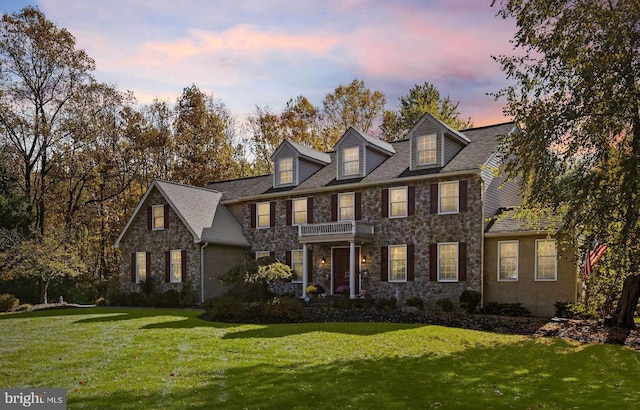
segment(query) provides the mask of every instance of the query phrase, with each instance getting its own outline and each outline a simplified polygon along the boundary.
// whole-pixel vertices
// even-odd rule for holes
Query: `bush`
[[[390,297],[392,298],[380,298],[376,300],[376,308],[379,310],[396,310],[397,308],[397,301],[395,297]]]
[[[451,312],[454,310],[454,306],[453,302],[449,299],[445,298],[441,299],[437,299],[435,303],[438,308],[444,312]]]
[[[519,303],[505,303],[489,302],[482,310],[485,314],[505,316],[525,317],[531,315],[530,310],[523,306]]]
[[[461,293],[459,300],[461,307],[469,313],[475,313],[480,305],[481,301],[481,296],[480,292],[475,291],[471,290],[466,290]]]
[[[169,289],[164,292],[160,295],[158,307],[180,307],[180,294],[177,290]]]
[[[12,295],[7,293],[3,294],[0,294],[0,311],[5,312],[12,311],[16,309],[20,304],[19,299]]]
[[[193,283],[191,279],[187,279],[182,285],[179,295],[178,303],[174,306],[186,307],[190,307],[195,305],[198,297],[193,286]]]
[[[262,304],[261,314],[263,318],[270,320],[285,321],[296,321],[300,319],[304,316],[304,309],[301,303],[293,298],[283,297],[275,297]]]
[[[213,320],[241,320],[246,318],[245,303],[232,296],[224,295],[213,299],[210,299],[205,303],[208,307],[205,316]]]
[[[555,314],[553,314],[557,317],[564,318],[572,318],[573,316],[572,305],[570,302],[555,302],[554,304],[555,310]]]
[[[406,301],[406,305],[414,307],[422,311],[424,310],[424,300],[419,297],[415,296],[414,297],[408,298]]]

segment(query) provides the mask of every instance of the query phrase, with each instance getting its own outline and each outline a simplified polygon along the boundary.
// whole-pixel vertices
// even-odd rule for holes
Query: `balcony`
[[[342,222],[333,222],[302,225],[299,226],[299,243],[318,243],[341,242],[372,242],[374,230],[372,224],[359,221],[344,221]]]

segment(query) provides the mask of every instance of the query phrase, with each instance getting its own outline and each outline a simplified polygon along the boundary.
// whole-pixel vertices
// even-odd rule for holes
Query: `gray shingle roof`
[[[483,127],[466,130],[461,132],[470,141],[446,166],[431,175],[480,170],[499,145],[498,136],[509,133],[513,127],[513,123],[505,123],[492,126]],[[406,140],[389,143],[375,139],[387,146],[386,151],[396,152],[361,180],[362,183],[388,182],[400,177],[410,166],[410,141]],[[222,192],[223,196],[221,201],[232,201],[240,199],[260,196],[272,188],[273,180],[271,175],[209,183],[207,188]],[[320,170],[297,186],[281,191],[283,195],[293,194],[297,192],[318,189],[331,186],[336,180],[336,152],[329,152],[330,163],[324,166]]]
[[[486,233],[495,235],[506,234],[521,233],[526,232],[530,233],[543,234],[555,232],[558,224],[547,217],[542,217],[538,220],[528,220],[523,216],[518,214],[516,209],[500,209],[486,228]]]
[[[303,145],[287,139],[286,141],[290,144],[302,155],[309,158],[326,164],[331,161],[329,154],[318,151]]]

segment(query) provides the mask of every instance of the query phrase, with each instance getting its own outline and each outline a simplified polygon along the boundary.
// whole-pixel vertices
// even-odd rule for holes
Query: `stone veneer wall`
[[[155,279],[158,285],[155,291],[159,293],[169,289],[180,291],[185,281],[190,278],[194,290],[199,299],[201,294],[200,283],[200,250],[199,245],[195,243],[192,235],[172,209],[165,218],[169,217],[169,225],[167,229],[153,231],[148,229],[147,220],[147,210],[148,206],[164,204],[167,202],[157,189],[153,187],[153,191],[148,195],[139,212],[129,227],[126,234],[120,242],[121,258],[121,279],[122,290],[126,292],[141,292],[143,284],[131,283],[131,253],[136,252],[151,252],[151,269],[150,276]],[[178,249],[186,251],[186,276],[181,283],[165,283],[165,251]]]
[[[451,179],[412,181],[410,185],[415,185],[415,196],[416,202],[415,215],[405,218],[381,219],[381,189],[405,184],[388,185],[338,191],[339,185],[334,192],[314,195],[314,223],[331,221],[331,193],[362,191],[362,220],[374,224],[374,239],[372,243],[360,244],[362,254],[368,260],[361,268],[369,271],[368,279],[362,283],[362,289],[375,298],[397,297],[401,301],[414,296],[420,297],[428,304],[432,304],[438,299],[447,298],[456,303],[463,290],[481,291],[482,243],[483,239],[482,186],[479,176],[475,174],[460,178],[468,180],[467,213],[444,215],[430,215],[430,184]],[[251,229],[250,224],[250,203],[243,204],[243,227],[245,235],[252,245],[251,251],[275,251],[275,257],[284,262],[286,250],[303,249],[298,241],[297,226],[286,226],[286,200],[296,197],[276,198],[276,223],[274,227],[263,229]],[[442,283],[429,280],[429,244],[443,242],[467,242],[467,280],[454,283]],[[381,246],[414,244],[415,280],[401,283],[381,282]],[[313,250],[313,283],[319,283],[330,292],[331,260],[331,246],[348,246],[347,242],[332,244],[310,244],[308,249]],[[299,283],[282,283],[272,287],[275,292],[301,294],[303,286]],[[325,264],[319,263],[323,255],[326,260]]]

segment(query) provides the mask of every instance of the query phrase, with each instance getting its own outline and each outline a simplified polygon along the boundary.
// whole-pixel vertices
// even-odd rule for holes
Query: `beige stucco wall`
[[[577,274],[573,251],[561,251],[562,245],[558,244],[557,281],[535,281],[535,239],[545,239],[544,235],[537,236],[518,236],[495,238],[487,238],[485,242],[483,283],[484,287],[484,294],[483,303],[493,302],[504,303],[520,303],[529,309],[536,316],[553,316],[555,311],[554,302],[576,302],[577,296]],[[498,241],[517,240],[519,248],[518,271],[518,280],[512,282],[498,281],[497,256]]]
[[[204,249],[204,300],[210,299],[221,295],[229,288],[219,282],[219,278],[230,270],[234,266],[244,261],[247,250],[243,248],[223,245],[209,244]]]

